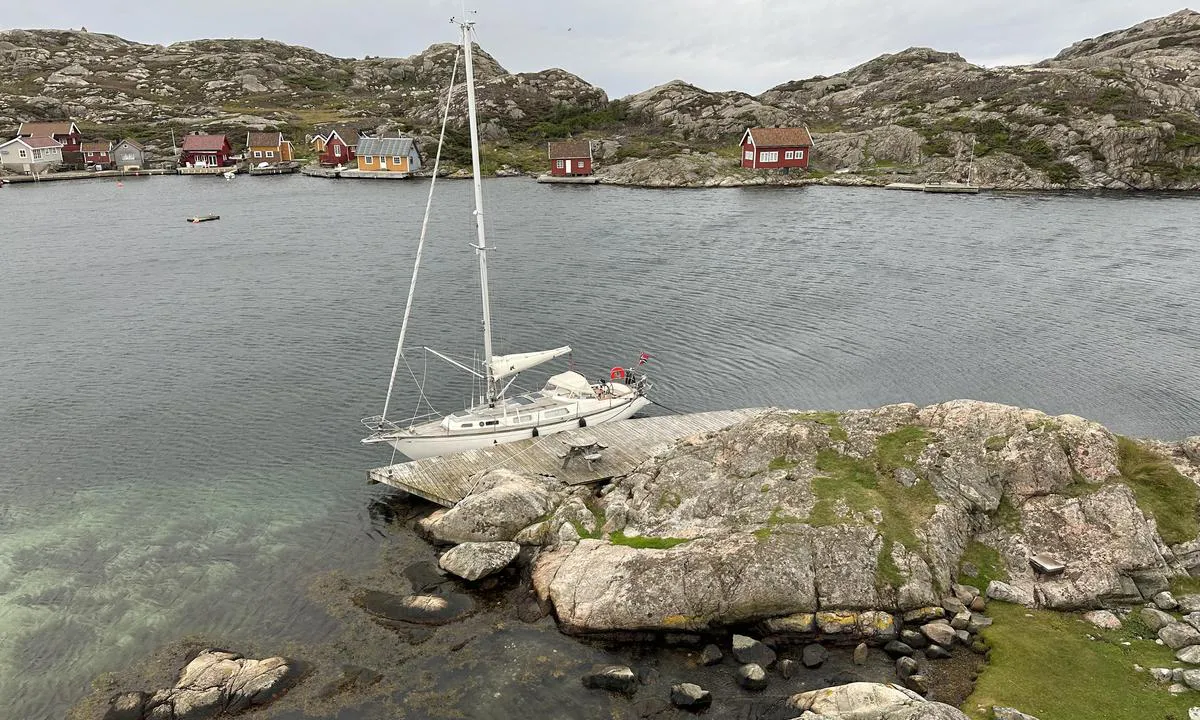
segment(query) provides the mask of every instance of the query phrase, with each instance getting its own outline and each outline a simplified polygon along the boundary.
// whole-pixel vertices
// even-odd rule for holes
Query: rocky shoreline
[[[418,531],[402,552],[404,567],[384,566],[376,578],[340,579],[329,588],[330,609],[375,649],[341,650],[340,663],[297,655],[317,669],[277,705],[282,709],[310,702],[358,703],[365,719],[373,707],[444,698],[464,716],[478,716],[476,683],[495,683],[519,695],[552,676],[559,684],[557,700],[581,708],[578,717],[664,717],[708,708],[719,714],[752,707],[756,717],[963,720],[962,708],[991,649],[989,602],[1079,612],[1101,630],[1137,621],[1177,654],[1175,667],[1129,668],[1129,673],[1148,672],[1173,695],[1200,687],[1200,595],[1171,595],[1170,585],[1199,573],[1200,436],[1175,443],[1130,440],[1082,418],[971,400],[920,407],[905,404],[837,413],[772,410],[725,430],[686,438],[629,474],[594,487],[565,487],[555,480],[496,469],[479,478],[476,492],[448,510],[401,498],[380,508],[399,526]],[[93,698],[86,718],[188,718],[204,716],[154,710],[187,685],[229,708],[244,706],[233,669],[226,690],[196,681],[189,663],[173,689]],[[507,656],[519,674],[468,678],[428,665],[438,657],[457,657],[469,668]],[[390,645],[378,633],[400,642],[373,664],[346,661]],[[297,676],[282,659],[263,661],[289,679]],[[995,718],[1029,718],[1010,707],[995,707]],[[227,665],[241,656],[198,655]],[[422,666],[427,674],[416,686],[410,674]],[[119,716],[118,705],[148,712]]]

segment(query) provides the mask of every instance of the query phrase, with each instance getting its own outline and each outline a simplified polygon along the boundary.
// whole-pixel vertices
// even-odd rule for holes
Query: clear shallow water
[[[426,184],[333,182],[302,177],[215,179],[162,177],[137,181],[48,183],[0,190],[0,584],[0,702],[18,717],[60,717],[100,672],[115,670],[186,634],[243,639],[266,648],[336,641],[342,626],[309,596],[313,577],[373,563],[383,541],[366,508],[379,491],[364,485],[365,469],[388,460],[387,452],[360,446],[358,418],[380,412],[426,192]],[[664,191],[542,186],[518,179],[486,183],[494,311],[499,353],[572,344],[578,369],[593,377],[649,351],[660,403],[683,411],[762,405],[836,409],[970,397],[1080,414],[1127,434],[1173,438],[1200,433],[1200,296],[1199,203],[1190,197],[1010,195],[955,197],[851,189]],[[434,224],[411,332],[415,341],[468,358],[479,344],[476,273],[467,184],[446,182],[437,203],[451,218]],[[463,386],[444,381],[429,385],[435,404],[451,410],[464,401]],[[185,216],[219,212],[220,222],[186,226]]]

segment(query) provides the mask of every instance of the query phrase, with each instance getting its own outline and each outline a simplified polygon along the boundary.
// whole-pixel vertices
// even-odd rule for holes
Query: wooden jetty
[[[273,164],[262,166],[249,165],[247,171],[250,176],[278,175],[297,173],[300,169],[300,162],[292,162]]]
[[[617,421],[446,456],[435,457],[373,469],[367,474],[370,482],[387,484],[449,508],[470,494],[478,477],[489,471],[502,468],[522,473],[551,476],[569,485],[577,485],[625,475],[646,460],[664,451],[674,442],[682,438],[727,427],[763,413],[765,408],[747,409],[649,417]],[[569,462],[564,468],[564,456],[570,446],[593,441],[603,447],[599,459],[587,462],[582,458]]]
[[[183,175],[223,175],[228,172],[236,172],[236,166],[194,166],[192,167],[182,167],[177,170],[178,174]]]
[[[547,174],[543,174],[536,177],[536,182],[546,184],[582,184],[587,185],[598,184],[600,179],[596,176],[555,176]]]

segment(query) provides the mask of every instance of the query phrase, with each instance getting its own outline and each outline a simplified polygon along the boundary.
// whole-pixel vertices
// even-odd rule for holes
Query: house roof
[[[750,128],[746,131],[755,146],[761,148],[784,147],[812,147],[812,139],[806,128]]]
[[[548,152],[550,160],[565,159],[591,158],[591,152],[590,141],[586,140],[578,140],[574,141],[570,141],[548,142]]]
[[[413,148],[413,138],[360,138],[358,145],[357,154],[361,156],[406,156]]]
[[[140,151],[142,151],[146,148],[137,141],[130,139],[123,139],[116,145],[118,146],[124,144],[126,144]]]
[[[15,142],[20,143],[31,149],[62,148],[63,144],[49,137],[19,137],[2,144],[7,145]]]
[[[187,135],[183,137],[182,151],[216,151],[223,150],[227,142],[226,135]]]
[[[74,122],[68,120],[66,121],[42,122],[30,122],[22,123],[18,131],[18,136],[51,137],[56,134],[70,134],[73,132],[79,132]]]
[[[340,126],[330,130],[325,136],[327,141],[331,140],[335,133],[347,146],[355,146],[359,144],[360,138],[360,131],[356,128],[345,126]]]
[[[81,144],[81,152],[109,152],[112,148],[112,142],[101,141],[99,142],[90,142]]]
[[[247,134],[247,147],[277,147],[283,144],[282,132],[251,132]]]

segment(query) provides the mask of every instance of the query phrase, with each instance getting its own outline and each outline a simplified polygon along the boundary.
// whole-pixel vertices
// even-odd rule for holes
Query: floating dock
[[[289,162],[270,165],[263,167],[250,165],[245,172],[252,176],[279,175],[297,173],[300,169],[300,164],[297,162]]]
[[[386,484],[447,507],[452,507],[471,493],[478,477],[491,470],[506,469],[520,473],[552,476],[568,485],[579,485],[628,474],[641,463],[663,452],[673,443],[681,438],[725,428],[763,413],[767,408],[748,409],[650,417],[617,421],[456,454],[391,465],[370,470],[367,476],[371,482]],[[590,463],[578,458],[563,467],[567,443],[581,438],[592,439],[607,447],[600,451],[601,458]]]
[[[555,176],[544,174],[537,177],[535,181],[539,183],[556,184],[581,184],[590,185],[599,183],[599,178],[595,176]]]

